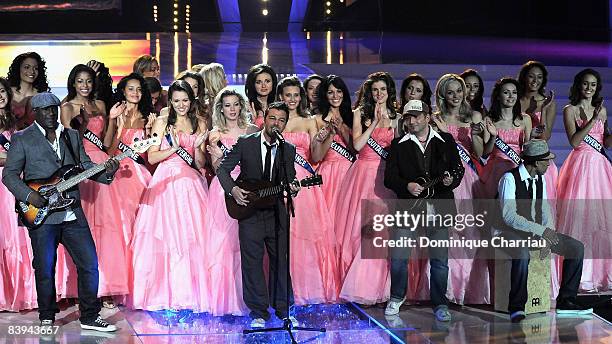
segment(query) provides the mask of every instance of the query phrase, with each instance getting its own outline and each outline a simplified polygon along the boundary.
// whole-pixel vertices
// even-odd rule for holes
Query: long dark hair
[[[320,75],[316,74],[311,74],[305,79],[304,80],[302,84],[304,89],[308,91],[308,84],[313,80],[318,80],[322,82],[323,82],[324,78]],[[315,109],[319,108],[319,104],[311,104],[310,99],[307,98],[307,107],[309,110],[311,106]],[[320,93],[316,92],[318,96],[318,94]]]
[[[272,87],[270,92],[267,97],[267,103],[269,104],[275,101],[276,97],[276,93],[278,81],[277,76],[275,72],[269,65],[265,64],[258,64],[251,67],[247,75],[245,82],[245,93],[250,103],[253,103],[256,111],[263,111],[262,107],[257,98],[258,96],[255,86],[256,77],[260,74],[267,73],[271,76],[272,80]]]
[[[423,94],[421,100],[428,105],[430,109],[432,109],[431,102],[432,91],[428,82],[423,76],[417,73],[412,73],[407,76],[403,81],[401,86],[400,95],[400,110],[401,112],[408,100],[405,96],[406,90],[410,83],[410,82],[414,80],[419,81],[423,84]]]
[[[282,101],[281,96],[282,98],[283,88],[288,87],[294,86],[299,88],[300,96],[300,101],[297,108],[297,112],[299,116],[304,117],[308,117],[308,113],[306,110],[306,100],[307,96],[300,80],[295,76],[290,76],[282,79],[277,86],[276,91],[277,96],[278,94],[278,100]]]
[[[177,114],[172,105],[172,93],[181,91],[186,92],[190,101],[190,107],[187,113],[187,117],[188,117],[192,125],[192,133],[196,132],[198,128],[198,121],[196,113],[197,106],[195,96],[191,87],[186,81],[182,80],[175,80],[170,86],[168,91],[169,113],[167,124],[169,126],[175,124],[177,119]]]
[[[0,117],[0,128],[10,131],[14,130],[16,125],[16,119],[11,110],[11,102],[13,97],[12,90],[8,81],[6,78],[0,77],[0,83],[4,88],[6,92],[7,96],[7,100],[6,105],[4,109],[5,116]]]
[[[591,100],[591,105],[595,106],[599,105],[601,101],[600,92],[602,88],[601,76],[598,72],[590,68],[588,68],[579,72],[575,77],[569,93],[570,104],[575,106],[579,104],[579,103],[582,98],[580,90],[583,80],[586,75],[592,75],[597,79],[597,84],[595,92]]]
[[[519,84],[518,93],[519,99],[525,96],[527,87],[526,86],[528,73],[532,68],[537,67],[541,69],[542,73],[542,82],[537,92],[541,95],[545,97],[545,88],[547,84],[548,78],[548,73],[543,63],[536,61],[527,61],[521,68],[518,76],[518,80]]]
[[[27,52],[19,55],[13,60],[9,68],[7,78],[11,87],[16,87],[16,90],[19,91],[21,78],[20,77],[20,67],[24,60],[28,58],[32,58],[36,60],[38,65],[38,73],[37,77],[34,81],[33,86],[39,93],[51,91],[50,90],[47,79],[45,61],[38,53],[34,52]]]
[[[318,107],[324,119],[327,114],[331,106],[327,98],[327,93],[331,85],[343,92],[343,98],[339,109],[343,122],[350,128],[352,128],[353,120],[350,95],[349,91],[345,83],[341,77],[332,74],[323,79],[317,90],[318,96]]]
[[[356,104],[361,110],[361,118],[362,126],[365,130],[365,122],[368,120],[374,120],[375,103],[373,97],[371,88],[374,82],[383,81],[387,87],[388,98],[386,104],[388,110],[392,111],[390,118],[395,119],[397,115],[397,104],[395,83],[391,75],[386,72],[376,72],[369,75],[367,80],[365,80],[360,89],[358,97],[358,103]]]
[[[502,119],[501,110],[501,103],[499,100],[501,93],[501,89],[503,85],[510,83],[514,85],[518,91],[519,83],[516,79],[510,77],[503,77],[496,82],[491,95],[491,102],[490,109],[488,113],[489,116],[494,123]],[[516,123],[522,121],[522,116],[520,102],[518,98],[512,110],[513,114],[513,125],[518,127],[521,126]]]
[[[177,80],[181,80],[185,81],[186,78],[191,78],[197,81],[198,87],[198,94],[194,94],[196,98],[195,101],[199,116],[205,117],[209,114],[205,102],[206,97],[205,92],[206,92],[204,80],[200,74],[190,71],[183,71],[177,76]]]
[[[97,73],[95,76],[95,98],[104,102],[105,104],[107,114],[110,113],[110,110],[113,105],[113,91],[112,87],[113,81],[108,67],[106,67],[101,61],[97,61],[99,65]]]
[[[139,81],[141,88],[141,99],[138,105],[138,109],[146,123],[149,115],[153,110],[151,96],[146,86],[144,78],[138,73],[131,73],[121,79],[117,86],[115,94],[115,102],[119,101],[123,101],[126,99],[125,96],[124,91],[128,81],[131,80],[135,80]]]
[[[472,110],[481,112],[485,111],[483,95],[484,95],[484,84],[483,80],[477,71],[473,69],[467,69],[458,75],[465,81],[466,78],[472,76],[477,78],[480,86],[473,100],[468,102]],[[485,116],[484,112],[482,115]],[[467,91],[467,88],[464,90]]]
[[[68,77],[67,84],[68,94],[66,100],[69,101],[75,98],[77,93],[76,89],[74,85],[77,77],[79,73],[84,72],[89,74],[93,81],[91,92],[88,96],[88,100],[94,100],[95,98],[96,82],[95,73],[93,69],[83,64],[77,64],[71,71]]]

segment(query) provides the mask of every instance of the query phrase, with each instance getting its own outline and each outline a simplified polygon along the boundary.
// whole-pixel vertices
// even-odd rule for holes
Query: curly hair
[[[97,61],[99,64],[95,82],[96,83],[95,92],[95,98],[104,102],[106,107],[107,114],[110,113],[110,110],[113,105],[113,91],[112,87],[113,81],[110,72],[109,68],[104,65],[104,63]]]
[[[256,79],[259,74],[265,73],[269,74],[272,80],[272,85],[271,90],[267,97],[267,103],[269,104],[275,101],[276,97],[276,92],[278,81],[277,76],[274,70],[269,65],[265,64],[258,64],[253,66],[252,66],[248,72],[245,82],[245,93],[247,97],[249,102],[254,104],[255,111],[263,111],[262,107],[260,103],[257,98],[258,96],[255,86]]]
[[[501,90],[503,85],[510,83],[514,85],[518,91],[519,86],[519,82],[515,79],[511,77],[503,77],[496,82],[491,95],[491,102],[490,109],[488,114],[492,121],[496,122],[502,119],[501,108],[501,103],[499,99],[501,94]],[[514,126],[518,127],[521,126],[516,123],[522,121],[522,115],[520,102],[518,98],[512,110],[513,114],[513,119],[512,121]]]
[[[591,105],[595,106],[599,105],[602,99],[600,96],[602,85],[601,77],[599,73],[593,69],[587,68],[579,72],[575,77],[569,93],[570,104],[575,106],[579,104],[579,103],[582,98],[581,91],[580,91],[583,80],[586,75],[592,75],[596,78],[597,82],[596,90],[591,99]]]
[[[283,88],[287,87],[291,87],[291,86],[299,88],[300,97],[300,101],[296,110],[299,116],[304,117],[308,117],[308,113],[306,109],[307,96],[300,80],[295,76],[290,76],[282,79],[277,86],[276,91],[277,96],[278,100],[282,101]]]
[[[196,113],[197,111],[196,107],[197,107],[195,96],[191,87],[186,81],[182,80],[175,80],[170,86],[168,90],[169,115],[168,116],[167,125],[170,126],[175,124],[177,120],[177,114],[172,104],[172,94],[176,92],[186,92],[190,101],[190,107],[187,113],[187,117],[188,117],[192,125],[192,133],[196,132],[198,128],[198,121]]]
[[[96,83],[96,79],[94,70],[90,67],[83,64],[77,64],[71,71],[68,77],[67,84],[68,94],[66,100],[69,101],[75,98],[77,93],[76,89],[74,85],[76,81],[78,74],[84,72],[89,74],[92,79],[93,83],[92,85],[92,89],[88,96],[88,100],[94,100],[95,98]]]
[[[525,96],[527,87],[526,85],[528,81],[527,78],[528,74],[532,68],[536,67],[541,69],[542,73],[542,82],[537,92],[541,95],[545,97],[545,88],[547,84],[548,78],[548,73],[543,63],[536,61],[527,61],[521,68],[518,77],[519,86],[518,93],[519,99]]]
[[[317,90],[318,94],[318,106],[324,118],[332,107],[327,98],[327,93],[331,85],[343,92],[343,98],[340,107],[340,114],[344,123],[350,128],[352,128],[353,120],[353,116],[351,108],[351,103],[350,94],[346,85],[342,78],[332,74],[323,79]]]
[[[483,100],[484,92],[484,84],[483,80],[477,71],[473,69],[467,69],[458,75],[465,81],[467,77],[471,76],[476,77],[478,81],[480,86],[473,100],[468,102],[472,109],[476,111],[484,111],[484,98]],[[485,116],[484,112],[482,115]]]
[[[227,126],[227,121],[223,113],[223,102],[225,97],[233,96],[237,96],[240,106],[240,112],[238,116],[237,121],[238,126],[242,129],[246,128],[250,123],[250,119],[246,112],[247,107],[245,98],[239,93],[232,89],[226,87],[219,92],[215,98],[213,113],[213,126],[218,128],[220,132],[224,133],[228,131]]]
[[[136,80],[140,83],[141,89],[141,98],[138,104],[138,109],[140,112],[143,119],[147,122],[149,114],[153,111],[151,96],[144,79],[141,74],[137,73],[131,73],[121,79],[117,86],[115,94],[115,102],[120,101],[126,100],[124,92],[126,87],[129,80]]]
[[[445,98],[445,95],[451,82],[455,81],[459,83],[463,91],[463,98],[460,105],[459,110],[459,120],[462,122],[467,123],[471,121],[472,109],[470,105],[467,100],[467,94],[465,82],[463,78],[456,74],[444,74],[438,81],[436,85],[435,91],[436,97],[436,104],[439,112],[443,114],[448,113],[448,109]]]
[[[408,100],[405,96],[406,90],[411,82],[415,80],[420,81],[423,85],[423,94],[421,100],[428,105],[431,110],[431,101],[432,91],[428,82],[423,76],[417,73],[411,73],[404,79],[401,86],[400,95],[400,112],[408,101]]]
[[[391,75],[386,72],[376,72],[369,75],[360,88],[356,106],[361,109],[361,118],[362,126],[365,130],[365,122],[368,120],[372,121],[374,118],[375,102],[373,97],[371,88],[374,83],[381,81],[386,84],[388,97],[386,103],[387,108],[392,111],[390,118],[394,120],[397,116],[397,108],[396,89],[394,81]]]
[[[24,60],[28,58],[36,59],[38,66],[38,74],[36,78],[33,83],[33,87],[40,93],[50,91],[47,78],[46,71],[47,70],[45,61],[38,53],[34,52],[27,52],[19,55],[13,60],[9,68],[7,78],[11,87],[15,87],[18,92],[20,89],[20,81],[21,83],[20,70],[21,66]]]
[[[0,129],[11,131],[15,129],[17,120],[13,114],[11,108],[11,102],[13,97],[11,88],[9,83],[6,78],[0,77],[0,84],[4,89],[6,93],[7,97],[6,105],[3,110],[4,110],[4,116],[0,116]]]

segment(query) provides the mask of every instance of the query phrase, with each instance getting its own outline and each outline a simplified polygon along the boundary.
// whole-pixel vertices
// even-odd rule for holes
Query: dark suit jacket
[[[403,199],[414,199],[415,197],[408,192],[407,186],[409,182],[414,182],[418,177],[427,176],[432,179],[437,177],[443,175],[444,171],[456,171],[453,182],[449,186],[445,186],[440,182],[434,188],[434,199],[454,199],[453,189],[457,187],[460,183],[464,173],[464,169],[459,156],[456,146],[456,142],[450,134],[442,132],[438,134],[443,138],[444,142],[435,137],[430,140],[431,154],[429,170],[421,170],[417,162],[419,158],[418,155],[422,155],[420,149],[414,141],[409,140],[399,143],[402,138],[396,138],[392,141],[385,169],[385,186],[395,192],[398,198]],[[456,208],[447,210],[456,213]]]
[[[11,147],[8,152],[2,176],[2,181],[17,200],[26,201],[29,194],[33,190],[23,182],[33,180],[50,178],[61,166],[76,164],[65,143],[64,139],[60,139],[60,151],[63,157],[63,165],[51,147],[45,136],[34,123],[25,129],[14,134],[11,139]],[[78,131],[72,129],[64,128],[70,139],[74,153],[79,155],[82,167],[87,169],[95,165],[86,154]],[[68,196],[77,200],[73,206],[78,223],[82,225],[88,225],[81,207],[78,186],[68,190]],[[43,224],[58,224],[63,222],[66,212],[62,211],[50,214]],[[99,182],[107,184],[109,183],[104,172],[90,178]],[[23,172],[23,179],[21,177]]]
[[[240,164],[240,168],[241,172],[238,179],[247,180],[261,180],[263,176],[263,170],[261,146],[261,138],[262,132],[260,131],[249,135],[241,136],[233,147],[230,153],[225,156],[217,171],[217,176],[225,192],[231,194],[232,188],[236,185],[230,174],[236,165]],[[289,180],[294,180],[296,175],[294,162],[296,151],[295,146],[286,142],[284,145],[286,167]],[[279,180],[280,164],[280,149],[277,149],[274,164],[272,171],[272,180],[275,181]]]

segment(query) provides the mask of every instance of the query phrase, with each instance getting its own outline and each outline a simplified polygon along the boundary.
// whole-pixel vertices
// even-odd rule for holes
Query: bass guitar
[[[84,171],[76,166],[70,165],[63,166],[59,169],[49,178],[42,180],[38,180],[26,181],[26,185],[32,189],[39,192],[43,198],[47,199],[47,204],[43,208],[38,208],[27,202],[21,201],[16,201],[16,210],[23,225],[31,229],[35,229],[39,227],[51,213],[60,211],[72,205],[76,199],[69,198],[65,192],[85,180],[105,170],[105,162],[96,165]],[[154,145],[158,145],[162,142],[159,137],[153,137],[151,138],[137,141],[132,144],[129,149],[112,158],[119,161],[135,153],[144,153],[148,148]]]
[[[275,185],[271,182],[263,180],[250,181],[248,180],[237,180],[235,185],[249,192],[247,198],[249,202],[246,206],[239,205],[232,196],[228,195],[225,196],[226,209],[231,217],[237,220],[241,220],[253,215],[259,209],[270,208],[275,204],[276,200],[275,196],[281,194],[285,189],[285,185]],[[309,187],[323,184],[321,175],[315,175],[304,179],[298,182],[301,187]]]

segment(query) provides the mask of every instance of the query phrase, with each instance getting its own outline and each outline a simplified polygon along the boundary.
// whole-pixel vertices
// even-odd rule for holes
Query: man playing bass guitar
[[[99,316],[101,305],[97,297],[99,278],[97,254],[88,224],[80,204],[78,187],[67,190],[68,196],[75,200],[72,207],[53,212],[36,228],[28,228],[32,246],[39,314],[39,318],[42,326],[52,326],[59,309],[56,302],[55,277],[55,266],[58,243],[65,246],[77,267],[78,275],[78,287],[81,328],[107,332],[116,331],[116,326],[108,323]],[[2,181],[18,201],[26,202],[37,208],[43,208],[49,200],[28,186],[21,178],[22,173],[25,180],[43,180],[51,176],[62,167],[80,164],[82,168],[88,169],[95,166],[85,152],[78,131],[65,128],[58,122],[58,108],[60,101],[53,93],[43,92],[32,97],[31,104],[35,112],[35,122],[24,130],[14,134],[5,164]],[[114,158],[105,163],[105,170],[91,178],[101,183],[110,184],[120,164]]]

